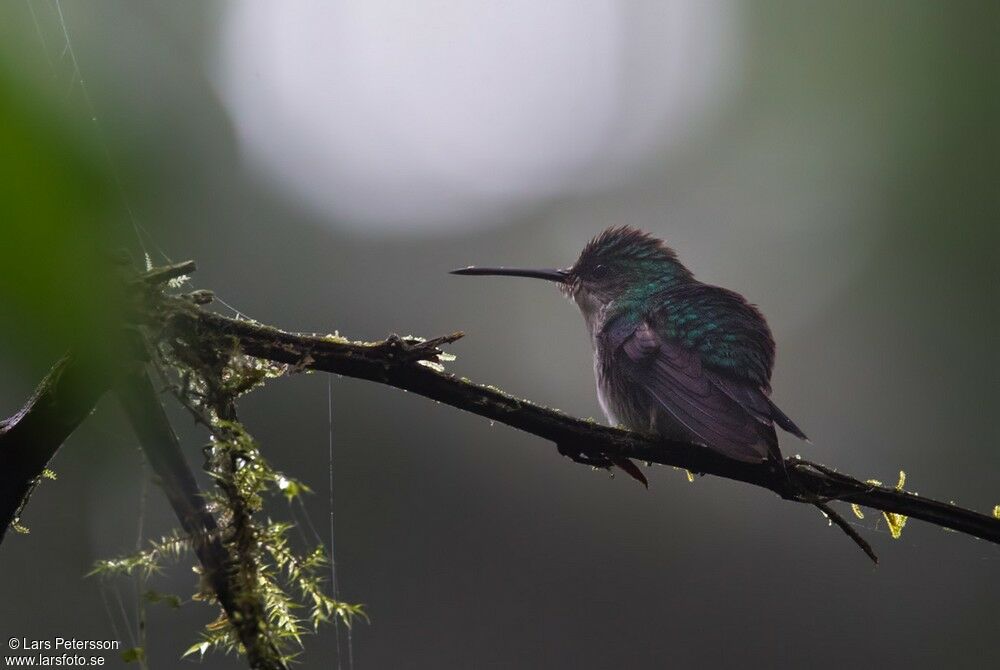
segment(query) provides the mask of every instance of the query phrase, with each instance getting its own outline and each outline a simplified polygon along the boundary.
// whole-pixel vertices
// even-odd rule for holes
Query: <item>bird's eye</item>
[[[604,264],[596,264],[592,269],[590,273],[591,277],[595,279],[600,279],[606,277],[609,273],[610,269],[608,265]]]

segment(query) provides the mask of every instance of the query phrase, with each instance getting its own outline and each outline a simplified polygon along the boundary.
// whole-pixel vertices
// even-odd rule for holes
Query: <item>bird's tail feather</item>
[[[808,441],[809,439],[799,427],[785,414],[782,411],[773,401],[767,398],[770,408],[770,415],[773,421],[781,428],[785,431],[803,440]]]

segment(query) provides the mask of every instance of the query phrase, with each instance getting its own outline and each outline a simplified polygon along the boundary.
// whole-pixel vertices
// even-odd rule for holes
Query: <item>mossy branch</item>
[[[281,659],[281,652],[263,636],[262,618],[263,605],[257,598],[249,597],[248,589],[234,582],[238,574],[233,564],[235,559],[223,545],[216,521],[205,505],[205,497],[200,490],[148,375],[144,370],[136,369],[126,376],[115,390],[139,440],[140,444],[201,564],[204,576],[237,633],[251,667],[260,670],[283,670],[287,667]]]
[[[914,518],[1000,544],[1000,518],[869,481],[863,481],[821,465],[793,458],[786,459],[787,477],[769,467],[734,460],[698,445],[661,439],[578,419],[446,372],[442,364],[451,358],[440,348],[461,338],[460,332],[426,341],[395,336],[376,342],[350,342],[341,337],[294,334],[254,322],[230,318],[202,309],[212,298],[210,291],[197,291],[178,297],[163,294],[164,285],[194,271],[194,263],[188,262],[152,269],[131,283],[133,301],[126,318],[147,330],[154,339],[180,338],[191,346],[229,356],[237,352],[300,369],[318,370],[394,386],[514,427],[555,443],[560,453],[582,462],[605,464],[626,458],[672,466],[754,485],[772,491],[785,499],[818,507],[872,556],[870,548],[827,504],[835,500],[879,510],[892,519]],[[123,368],[133,369],[144,347],[117,348],[121,360],[109,362],[107,356],[70,354],[55,366],[23,409],[0,423],[0,540],[18,516],[46,464],[64,440],[90,412],[98,399],[120,379]]]
[[[350,342],[340,337],[294,334],[251,321],[229,318],[200,308],[192,301],[179,298],[166,298],[160,313],[163,336],[188,338],[203,342],[217,340],[220,346],[236,346],[248,355],[305,369],[322,371],[393,386],[531,433],[556,444],[562,454],[596,463],[623,458],[667,465],[750,484],[772,491],[787,500],[816,506],[830,515],[829,501],[838,501],[865,506],[888,514],[910,517],[1000,544],[1000,518],[852,477],[825,466],[794,458],[786,458],[787,477],[768,466],[740,462],[695,444],[661,439],[578,419],[488,386],[477,384],[445,371],[441,363],[449,358],[440,348],[462,337],[460,332],[426,341],[395,336],[374,343]],[[832,520],[856,541],[861,538],[838,516]],[[858,543],[874,558],[863,539]]]
[[[771,465],[740,462],[696,444],[665,440],[583,420],[448,373],[442,364],[453,359],[441,348],[463,337],[459,332],[429,340],[394,335],[378,342],[351,342],[341,337],[296,334],[251,321],[226,317],[202,308],[213,299],[209,290],[169,296],[164,290],[177,287],[195,264],[186,262],[149,271],[126,282],[125,328],[118,324],[103,351],[69,354],[54,367],[22,410],[0,423],[0,534],[13,524],[56,450],[108,389],[115,388],[149,460],[203,568],[204,580],[227,614],[218,632],[191,648],[203,652],[212,645],[245,649],[251,667],[274,670],[285,667],[287,657],[279,643],[288,636],[298,640],[299,623],[286,615],[287,623],[273,631],[266,618],[291,601],[274,579],[275,571],[314,565],[290,560],[280,524],[259,525],[251,517],[260,507],[260,493],[281,475],[269,469],[253,443],[236,421],[234,400],[280,370],[317,370],[398,387],[553,441],[559,452],[578,462],[605,467],[629,459],[667,465],[750,484],[773,492],[787,500],[815,506],[877,562],[869,543],[829,505],[834,500],[883,512],[895,537],[908,516],[1000,544],[1000,519],[903,491],[903,480],[894,488],[848,476],[825,466],[793,458],[785,460],[785,472]],[[214,444],[208,466],[223,494],[215,498],[226,520],[225,531],[207,507],[143,365],[151,359],[161,371],[169,370],[182,382],[174,393],[212,432]],[[324,596],[315,575],[302,573],[291,580],[307,595],[320,601],[313,613],[314,624],[339,616],[346,622],[364,611]],[[271,564],[257,548],[261,540],[272,558]],[[256,465],[240,469],[237,460]],[[318,560],[323,550],[310,554]]]

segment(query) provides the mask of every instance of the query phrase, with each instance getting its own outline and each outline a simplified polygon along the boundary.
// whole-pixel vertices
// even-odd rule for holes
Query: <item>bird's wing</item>
[[[769,425],[772,421],[784,430],[802,439],[808,439],[801,429],[770,400],[770,378],[775,356],[775,344],[765,319],[758,309],[737,293],[723,288],[695,283],[663,294],[650,318],[660,330],[675,338],[683,346],[697,352],[711,382],[758,420]]]
[[[645,390],[657,405],[696,439],[712,449],[741,460],[759,461],[765,458],[771,446],[757,419],[745,410],[725,392],[713,383],[698,354],[675,341],[661,337],[648,321],[629,323],[623,320],[603,332],[610,346],[616,346],[620,357],[620,368],[630,381]]]
[[[747,412],[760,422],[767,424],[773,422],[786,431],[803,440],[809,440],[805,434],[768,396],[764,389],[744,381],[734,380],[712,371],[706,371],[707,376],[713,384],[742,407]]]
[[[758,454],[762,438],[776,454],[777,442],[771,422],[802,439],[807,439],[802,430],[771,401],[769,380],[774,360],[775,346],[764,316],[737,293],[713,286],[695,284],[666,292],[659,297],[654,309],[638,320],[624,315],[608,319],[602,333],[606,345],[624,357],[624,368],[674,419],[707,444],[732,455],[752,450]]]
[[[760,311],[737,293],[723,288],[695,283],[664,292],[656,299],[654,309],[647,314],[647,320],[668,338],[697,353],[706,368],[728,378],[748,381],[768,392],[770,378],[775,356],[775,345],[767,323]]]

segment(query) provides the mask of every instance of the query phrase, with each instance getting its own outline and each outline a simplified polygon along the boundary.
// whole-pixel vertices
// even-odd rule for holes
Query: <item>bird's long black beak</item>
[[[500,276],[507,276],[537,278],[560,283],[565,283],[569,275],[568,271],[561,269],[536,269],[514,268],[495,268],[470,266],[462,269],[451,270],[450,274],[461,275]]]

